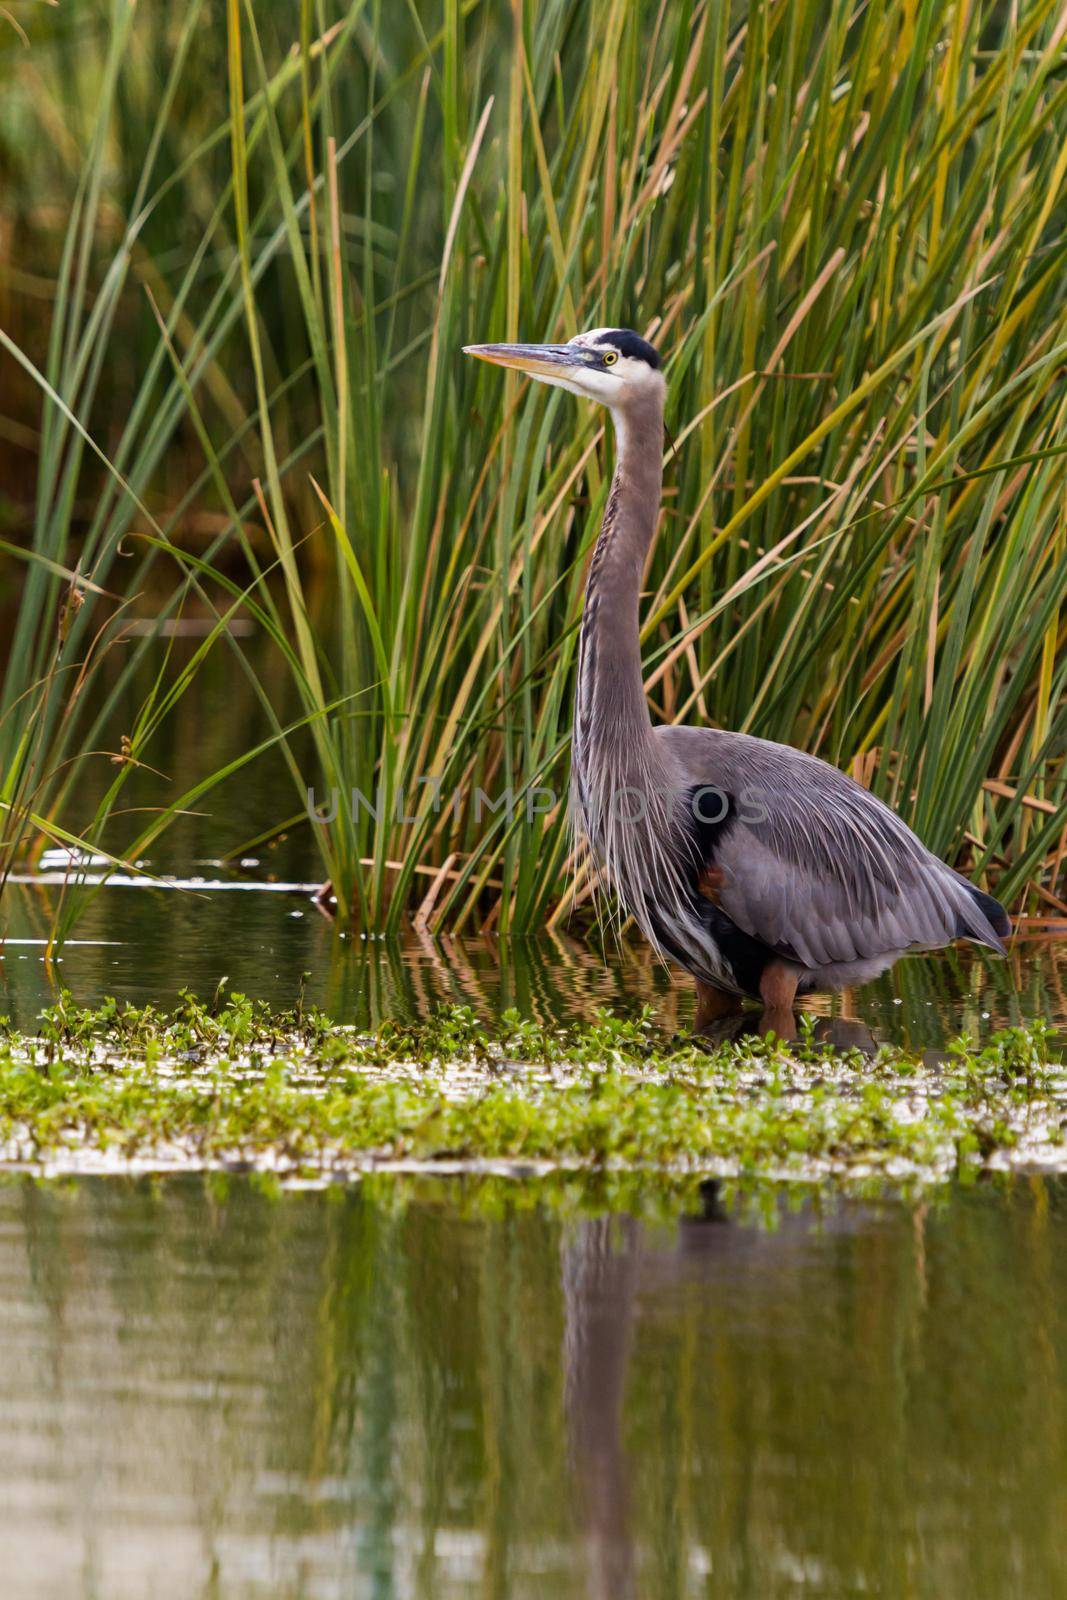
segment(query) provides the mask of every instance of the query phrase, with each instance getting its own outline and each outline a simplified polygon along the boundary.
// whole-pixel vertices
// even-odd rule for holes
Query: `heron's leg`
[[[795,1041],[799,1035],[795,1014],[792,1007],[779,1008],[766,1006],[760,1015],[757,1030],[760,1035],[765,1037],[772,1034],[780,1041],[786,1043]]]
[[[795,1002],[799,976],[796,970],[779,961],[772,961],[765,967],[760,980],[760,995],[766,1010],[772,1012],[792,1012]]]
[[[697,977],[696,981],[697,997],[697,1007],[694,1027],[698,1032],[715,1019],[737,1012],[740,1008],[738,999],[727,992],[705,983]]]

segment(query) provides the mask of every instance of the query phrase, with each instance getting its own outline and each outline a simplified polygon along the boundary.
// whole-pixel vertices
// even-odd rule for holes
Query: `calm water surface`
[[[537,1201],[530,1189],[384,1181],[339,1192],[271,1195],[243,1180],[223,1185],[190,1179],[151,1184],[98,1179],[63,1188],[12,1180],[0,1187],[0,1506],[5,1597],[15,1600],[220,1600],[478,1596],[612,1599],[713,1596],[1057,1597],[1067,1590],[1067,1185],[1037,1180],[957,1192],[928,1203],[775,1202],[762,1219],[711,1194],[672,1221],[590,1214]]]
[[[100,890],[76,925],[73,940],[51,966],[45,958],[56,887],[10,884],[0,907],[0,1010],[26,1027],[64,984],[86,1005],[112,994],[137,1003],[171,1003],[184,986],[209,997],[220,982],[283,1007],[292,1003],[307,972],[306,994],[338,1020],[372,1025],[384,1017],[417,1018],[439,1003],[462,1003],[491,1019],[507,1006],[546,1022],[576,1020],[602,1005],[624,1013],[649,1005],[667,1033],[692,1028],[694,1005],[691,981],[666,971],[641,944],[599,951],[577,938],[431,940],[414,937],[388,943],[342,935],[305,892],[250,885],[235,879],[233,888],[173,890],[116,887]],[[833,1005],[869,1026],[877,1039],[917,1048],[936,1047],[965,1029],[979,1038],[998,1026],[1045,1016],[1067,1033],[1067,940],[1018,941],[1007,961],[968,948],[903,959],[891,973]],[[197,868],[207,880],[219,877],[214,865]]]

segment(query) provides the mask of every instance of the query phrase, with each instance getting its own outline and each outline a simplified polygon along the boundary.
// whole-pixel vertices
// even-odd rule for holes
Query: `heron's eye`
[[[618,353],[609,351],[603,356],[603,364],[606,366],[612,366],[618,361]]]

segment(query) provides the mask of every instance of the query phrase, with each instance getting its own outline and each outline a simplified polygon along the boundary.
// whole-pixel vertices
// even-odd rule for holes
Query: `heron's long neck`
[[[640,589],[647,553],[656,528],[662,492],[662,399],[651,395],[643,405],[615,415],[617,462],[602,526],[589,570],[580,634],[578,677],[575,703],[573,760],[580,779],[607,766],[621,778],[645,764],[651,742],[651,721],[642,677],[638,614]]]

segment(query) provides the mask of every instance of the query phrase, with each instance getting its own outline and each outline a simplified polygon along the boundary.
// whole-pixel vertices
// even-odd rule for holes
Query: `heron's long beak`
[[[494,364],[512,368],[536,377],[562,378],[567,368],[580,368],[590,365],[592,359],[589,353],[570,345],[489,344],[464,347],[465,353]]]

